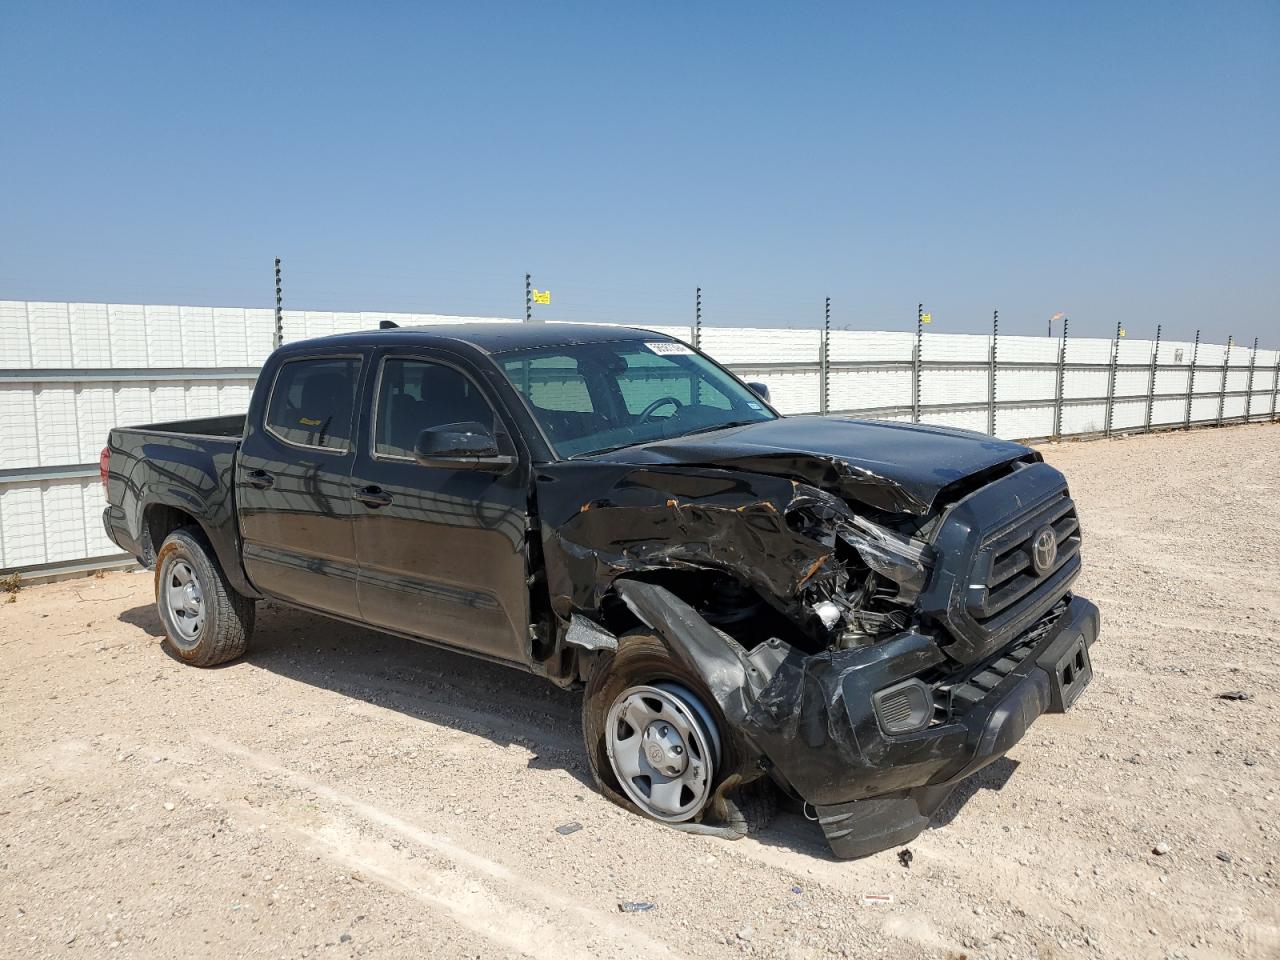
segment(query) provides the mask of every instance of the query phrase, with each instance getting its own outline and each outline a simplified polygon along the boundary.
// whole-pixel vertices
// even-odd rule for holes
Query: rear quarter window
[[[356,393],[361,359],[344,357],[295,360],[284,363],[277,373],[266,416],[266,429],[279,438],[291,444],[344,452],[349,449],[353,430]]]

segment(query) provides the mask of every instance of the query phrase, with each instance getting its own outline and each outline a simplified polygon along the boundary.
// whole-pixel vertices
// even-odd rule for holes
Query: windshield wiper
[[[635,439],[594,450],[572,455],[567,459],[575,459],[589,457],[607,453],[630,447],[651,443],[656,443],[733,427],[747,425],[761,421],[753,419],[744,419],[711,425],[679,434],[641,439]]]
[[[651,441],[643,440],[634,440],[572,455],[568,458],[569,460],[589,457],[611,452]]]
[[[679,436],[688,436],[710,432],[733,427],[747,425],[758,422],[764,422],[753,419],[747,419],[743,420],[734,420],[705,427],[690,431]]]

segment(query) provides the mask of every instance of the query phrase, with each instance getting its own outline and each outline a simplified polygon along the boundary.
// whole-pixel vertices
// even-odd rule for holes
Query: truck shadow
[[[1020,762],[1005,756],[998,759],[958,784],[943,804],[934,814],[931,820],[929,829],[936,829],[947,825],[957,818],[961,810],[975,794],[984,789],[998,791],[1002,789],[1017,770]]]
[[[530,751],[529,769],[563,769],[592,791],[596,789],[586,762],[581,739],[580,693],[563,690],[542,678],[509,667],[269,602],[258,603],[255,633],[246,658],[228,665],[242,664],[432,724],[480,736],[501,747],[522,746]],[[785,800],[772,826],[754,838],[757,842],[828,861],[835,860],[818,825],[805,817],[798,806]],[[1000,789],[1016,769],[1017,762],[1003,757],[960,784],[933,817],[930,830],[950,824],[972,796],[981,789]],[[121,612],[119,619],[157,638],[165,635],[154,605],[148,604]]]
[[[240,663],[425,722],[480,736],[500,746],[523,746],[534,754],[527,765],[534,769],[562,769],[594,790],[581,742],[580,696],[533,675],[495,663],[345,623],[270,602],[260,602],[250,650]],[[165,635],[154,605],[144,605],[120,613],[119,619],[157,638]]]

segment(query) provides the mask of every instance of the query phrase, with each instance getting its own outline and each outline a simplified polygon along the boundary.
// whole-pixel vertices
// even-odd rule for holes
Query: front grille
[[[985,593],[972,612],[976,623],[998,629],[1001,622],[1017,614],[1021,606],[1036,599],[1039,588],[1051,581],[1078,556],[1081,543],[1079,525],[1074,505],[1064,489],[1059,496],[1020,519],[1006,531],[991,537],[984,543],[975,568],[975,579],[985,584]],[[1055,559],[1047,569],[1037,571],[1034,562],[1034,543],[1040,533],[1047,528],[1054,532],[1057,546]]]
[[[932,539],[937,565],[920,601],[922,617],[943,627],[950,640],[942,645],[948,655],[963,665],[985,660],[1029,629],[1067,593],[1080,568],[1081,533],[1075,507],[1061,474],[1045,463],[1030,464],[973,492],[948,509]],[[1051,563],[1036,565],[1033,554],[1036,537],[1047,529],[1054,531],[1058,549]]]

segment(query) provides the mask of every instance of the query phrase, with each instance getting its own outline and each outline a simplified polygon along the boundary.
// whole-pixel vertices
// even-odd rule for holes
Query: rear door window
[[[290,361],[283,364],[277,374],[266,416],[266,430],[290,444],[342,452],[350,449],[356,403],[356,393],[361,362],[359,358],[336,357]]]

